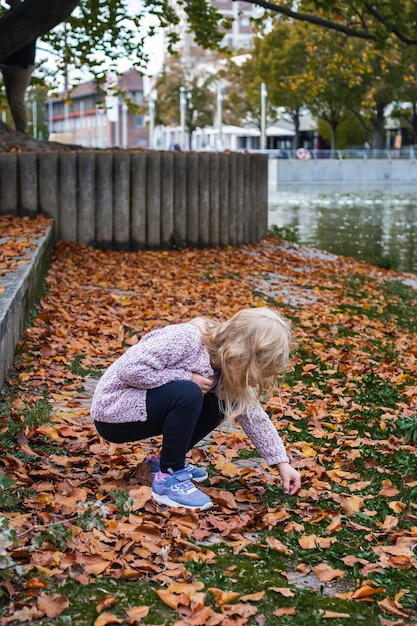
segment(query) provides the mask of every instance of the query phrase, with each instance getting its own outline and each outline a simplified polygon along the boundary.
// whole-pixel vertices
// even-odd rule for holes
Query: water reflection
[[[395,269],[417,273],[417,254],[416,249],[417,227],[417,186],[392,186],[383,188],[355,187],[351,185],[349,189],[338,187],[313,187],[296,189],[288,186],[282,186],[280,192],[269,195],[269,226],[288,227],[295,231],[299,242],[337,254],[387,264],[394,264]]]

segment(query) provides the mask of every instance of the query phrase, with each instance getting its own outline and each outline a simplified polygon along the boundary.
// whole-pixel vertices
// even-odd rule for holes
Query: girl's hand
[[[205,377],[197,373],[193,373],[192,376],[191,380],[199,386],[204,396],[207,392],[209,392],[211,388],[213,385],[213,379],[211,378]]]
[[[283,484],[284,493],[288,494],[293,495],[300,489],[301,485],[301,477],[298,471],[293,468],[289,463],[278,463],[277,466],[281,476]]]

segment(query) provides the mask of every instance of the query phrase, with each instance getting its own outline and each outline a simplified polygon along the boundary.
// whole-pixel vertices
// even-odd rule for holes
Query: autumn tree
[[[409,47],[403,51],[404,68],[403,82],[398,88],[395,93],[395,104],[391,115],[411,130],[414,145],[417,145],[417,49]]]
[[[310,38],[307,45],[307,73],[315,79],[310,82],[307,98],[309,110],[317,119],[325,122],[330,127],[330,146],[332,150],[336,149],[338,128],[350,115],[353,107],[360,106],[364,90],[363,80],[370,72],[369,66],[364,62],[362,53],[365,43],[348,37],[342,34],[315,29],[315,36]]]

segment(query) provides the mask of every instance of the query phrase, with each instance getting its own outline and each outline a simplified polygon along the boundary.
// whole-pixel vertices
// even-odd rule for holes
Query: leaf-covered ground
[[[104,251],[59,242],[47,279],[48,288],[21,343],[10,380],[2,395],[0,502],[4,514],[0,530],[0,575],[2,598],[0,624],[85,625],[125,624],[214,625],[336,624],[388,626],[417,623],[416,547],[417,541],[417,381],[417,293],[399,274],[269,238],[256,245],[219,249],[124,253]],[[194,461],[207,467],[210,476],[204,488],[216,504],[213,509],[199,514],[154,505],[141,462],[159,447],[158,438],[130,445],[109,445],[97,437],[88,414],[91,395],[100,372],[150,329],[204,315],[225,318],[245,306],[274,306],[292,321],[298,344],[280,394],[266,405],[304,479],[302,489],[295,497],[284,496],[277,472],[268,469],[242,433],[229,423],[193,452]]]

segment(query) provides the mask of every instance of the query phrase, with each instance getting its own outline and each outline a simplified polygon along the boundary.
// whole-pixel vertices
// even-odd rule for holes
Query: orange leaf
[[[130,607],[126,612],[128,619],[125,621],[129,624],[134,624],[138,622],[142,619],[147,617],[149,613],[150,608],[146,606],[137,606],[135,607]]]
[[[296,613],[296,609],[289,607],[285,608],[285,607],[277,609],[273,612],[273,615],[280,617],[286,615],[293,615]]]
[[[398,524],[398,518],[394,516],[388,515],[387,515],[384,520],[383,524],[378,523],[378,526],[383,530],[389,532],[393,530]]]
[[[156,592],[160,599],[172,609],[175,610],[178,608],[178,596],[175,594],[165,589],[161,589],[163,590],[156,590]]]
[[[280,553],[286,554],[288,555],[292,554],[292,550],[291,550],[280,541],[272,536],[268,536],[266,540],[267,543],[270,548]]]
[[[409,616],[406,612],[399,608],[393,600],[388,597],[387,597],[381,601],[378,601],[378,606],[385,611],[399,616],[408,618]]]
[[[264,596],[265,595],[265,591],[261,591],[256,593],[246,595],[241,597],[240,599],[242,602],[253,601],[257,601],[261,600]]]
[[[94,622],[94,626],[105,626],[108,624],[117,624],[124,623],[122,619],[117,618],[117,616],[111,613],[105,612],[98,616]]]
[[[210,588],[207,590],[215,595],[216,601],[216,606],[221,606],[230,602],[240,597],[240,595],[238,592],[224,591],[217,588]]]
[[[332,568],[329,564],[323,563],[313,567],[313,571],[316,577],[322,582],[329,582],[333,580],[342,578],[346,574],[343,570]]]
[[[38,609],[44,612],[48,617],[53,618],[59,616],[69,605],[69,601],[65,596],[58,594],[40,594],[37,599],[37,605]]]
[[[269,591],[270,590],[283,596],[288,598],[294,596],[294,594],[289,588],[285,587],[269,587]]]
[[[350,599],[354,600],[359,599],[371,596],[378,593],[383,593],[385,590],[379,587],[374,587],[370,585],[365,583],[359,588],[354,591]]]
[[[235,465],[229,462],[224,464],[221,469],[221,473],[225,476],[232,478],[237,477],[240,473],[240,469]]]

